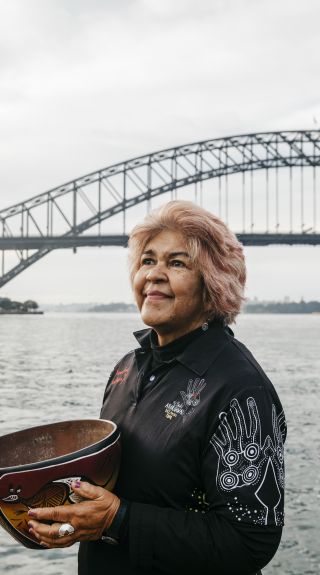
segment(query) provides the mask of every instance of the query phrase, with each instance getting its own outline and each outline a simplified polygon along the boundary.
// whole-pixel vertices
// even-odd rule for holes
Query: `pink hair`
[[[226,324],[232,323],[239,312],[244,299],[243,294],[246,277],[246,271],[243,250],[242,246],[234,234],[219,218],[195,204],[187,201],[172,201],[147,215],[142,223],[135,226],[130,234],[129,245],[129,253],[130,275],[132,281],[139,267],[140,259],[145,246],[150,240],[163,230],[171,230],[181,232],[185,239],[192,258],[203,279],[203,303],[209,311],[209,318],[216,317],[223,319]]]

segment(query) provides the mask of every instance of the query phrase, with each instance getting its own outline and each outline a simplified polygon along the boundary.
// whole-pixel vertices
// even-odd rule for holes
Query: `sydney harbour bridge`
[[[226,222],[244,245],[263,246],[273,244],[320,244],[320,232],[317,215],[320,203],[318,182],[320,162],[320,130],[296,130],[247,134],[202,141],[158,151],[115,164],[78,178],[21,202],[0,210],[0,287],[53,250],[86,246],[126,246],[130,229],[141,217],[142,205],[146,211],[171,199],[189,199],[214,212]]]

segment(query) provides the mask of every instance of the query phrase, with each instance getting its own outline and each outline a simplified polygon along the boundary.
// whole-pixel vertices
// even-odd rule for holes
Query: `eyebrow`
[[[168,257],[172,258],[173,257],[182,256],[186,257],[190,259],[190,255],[186,252],[182,251],[178,251],[174,252],[170,252],[168,255]],[[155,251],[151,249],[143,252],[142,255],[155,255]]]

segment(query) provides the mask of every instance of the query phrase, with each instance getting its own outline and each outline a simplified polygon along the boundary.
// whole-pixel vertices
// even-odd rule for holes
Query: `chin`
[[[152,325],[161,319],[161,315],[160,311],[159,314],[156,309],[153,308],[148,305],[143,304],[140,310],[140,314],[143,321],[149,325]]]
[[[157,323],[154,319],[155,318],[150,317],[149,314],[145,314],[141,313],[141,318],[144,324],[152,328],[156,327]]]
[[[160,318],[155,317],[155,316],[152,312],[152,314],[147,311],[141,311],[140,313],[143,323],[149,327],[150,327],[156,330],[157,326],[160,326],[162,322]]]

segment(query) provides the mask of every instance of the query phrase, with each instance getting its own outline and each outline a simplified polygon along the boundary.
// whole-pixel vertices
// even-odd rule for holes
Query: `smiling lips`
[[[159,291],[154,290],[146,293],[145,296],[149,301],[158,301],[166,299],[171,299],[173,296],[164,293]]]

